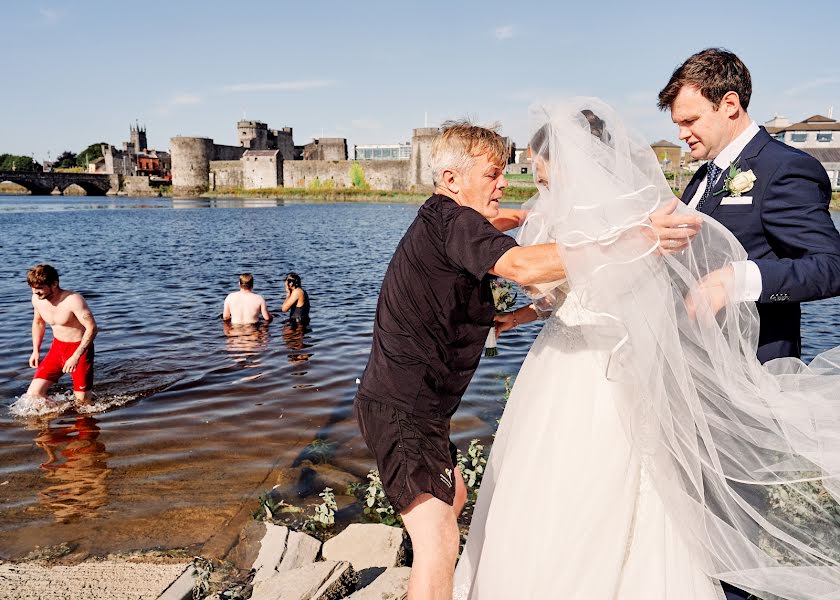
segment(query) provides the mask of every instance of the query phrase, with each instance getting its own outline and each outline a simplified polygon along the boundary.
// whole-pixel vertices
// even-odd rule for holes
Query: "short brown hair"
[[[667,85],[658,94],[658,106],[660,110],[670,109],[681,89],[687,85],[696,87],[704,97],[711,102],[716,110],[725,94],[732,91],[738,94],[741,105],[746,111],[750,101],[752,88],[750,72],[744,63],[733,53],[721,48],[708,48],[691,56],[674,71]]]
[[[50,286],[55,283],[59,283],[59,276],[57,270],[49,264],[43,263],[30,268],[27,273],[27,282],[30,287],[39,287]]]
[[[242,273],[239,277],[239,283],[241,288],[249,289],[249,290],[253,288],[254,279],[252,273]]]
[[[439,134],[434,139],[430,159],[433,180],[436,185],[444,169],[454,169],[464,173],[472,167],[475,158],[487,154],[489,161],[501,166],[505,165],[510,154],[510,146],[508,140],[500,135],[497,131],[498,127],[482,127],[474,124],[467,120],[444,121]]]

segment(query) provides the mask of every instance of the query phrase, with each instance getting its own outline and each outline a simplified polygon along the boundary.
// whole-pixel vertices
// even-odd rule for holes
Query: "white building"
[[[400,143],[398,144],[383,144],[361,145],[354,145],[354,156],[355,160],[409,160],[411,155],[411,143]]]
[[[793,125],[785,117],[777,116],[765,123],[765,127],[770,135],[787,144],[808,153],[820,161],[826,170],[834,190],[840,189],[840,123],[829,116],[815,115]]]

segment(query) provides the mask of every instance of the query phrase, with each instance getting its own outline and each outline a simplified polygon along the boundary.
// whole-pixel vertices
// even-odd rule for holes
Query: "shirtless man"
[[[34,312],[32,327],[33,350],[29,362],[30,367],[35,368],[36,372],[27,392],[30,397],[45,398],[49,387],[59,379],[63,373],[70,373],[77,405],[89,404],[92,394],[94,349],[93,340],[97,333],[96,322],[84,298],[80,294],[59,288],[59,275],[55,268],[48,264],[38,264],[27,272],[27,281],[33,293],[32,300]],[[53,342],[44,360],[40,361],[40,349],[47,323],[52,327]]]
[[[272,318],[267,309],[266,302],[262,296],[253,292],[253,276],[249,273],[244,273],[239,276],[240,291],[229,294],[224,301],[223,320],[229,321],[234,325],[258,323],[260,315],[267,323]]]

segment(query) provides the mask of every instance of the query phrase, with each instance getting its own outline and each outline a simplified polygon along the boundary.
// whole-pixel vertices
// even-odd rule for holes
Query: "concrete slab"
[[[161,564],[143,563],[119,560],[88,561],[72,566],[49,566],[33,563],[5,563],[0,566],[0,597],[4,600],[95,600],[156,600],[188,567],[190,563]]]

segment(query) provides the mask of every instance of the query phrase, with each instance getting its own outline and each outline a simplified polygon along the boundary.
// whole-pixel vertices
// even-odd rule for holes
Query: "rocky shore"
[[[310,535],[266,522],[252,521],[243,528],[238,540],[224,559],[213,563],[201,558],[155,554],[89,559],[73,566],[49,559],[0,564],[0,598],[11,600],[184,600],[204,598],[227,600],[250,598],[254,600],[334,600],[342,598],[357,600],[396,600],[405,598],[410,570],[410,545],[403,529],[380,524],[352,524],[339,534],[323,543]]]

